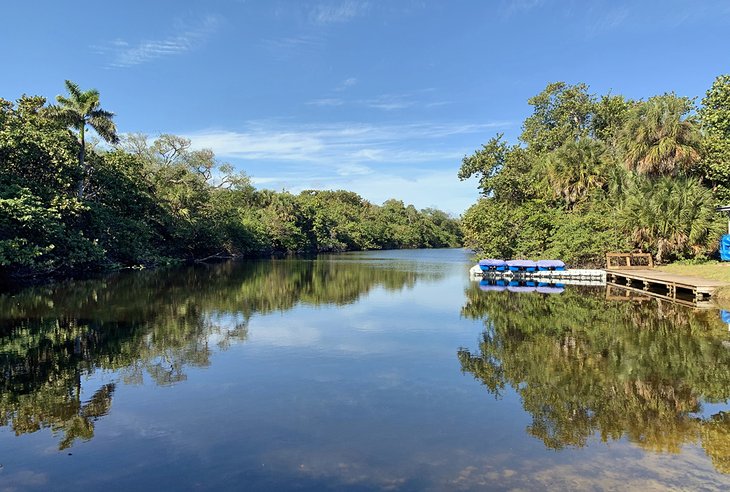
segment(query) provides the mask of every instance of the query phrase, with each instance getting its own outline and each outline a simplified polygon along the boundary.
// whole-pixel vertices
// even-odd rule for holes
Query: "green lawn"
[[[660,270],[672,273],[691,276],[723,281],[730,283],[730,262],[710,262],[708,263],[694,265],[684,264],[670,264],[657,267]]]
[[[673,273],[710,279],[724,281],[730,283],[730,262],[709,262],[707,263],[694,265],[684,264],[670,264],[657,267],[660,270]],[[715,302],[719,307],[730,310],[730,284],[729,286],[720,288],[716,290],[712,297]]]

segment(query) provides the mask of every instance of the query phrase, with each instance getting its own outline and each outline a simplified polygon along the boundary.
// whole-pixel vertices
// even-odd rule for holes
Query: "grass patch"
[[[730,283],[730,262],[708,262],[701,264],[690,264],[676,263],[657,267],[659,270],[671,273],[722,281]],[[730,299],[730,290],[728,294]]]
[[[700,264],[676,263],[656,267],[662,271],[677,274],[728,282],[728,286],[718,288],[712,295],[712,300],[719,308],[729,310],[730,312],[730,262],[720,262],[714,261]]]

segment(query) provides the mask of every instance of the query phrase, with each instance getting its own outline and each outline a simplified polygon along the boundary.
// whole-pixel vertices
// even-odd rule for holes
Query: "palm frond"
[[[77,84],[69,80],[65,80],[65,86],[67,90],[74,100],[78,100],[82,97],[82,92]]]
[[[119,139],[116,132],[116,127],[111,119],[96,116],[89,118],[88,123],[103,139],[110,143],[115,144],[119,142]]]

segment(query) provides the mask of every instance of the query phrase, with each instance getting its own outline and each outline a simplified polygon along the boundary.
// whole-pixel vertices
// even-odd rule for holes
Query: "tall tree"
[[[673,92],[659,96],[655,96],[636,106],[631,112],[624,127],[621,140],[624,151],[624,162],[628,169],[650,176],[674,175],[690,170],[700,159],[701,137],[697,120],[691,113],[695,106],[690,98],[676,96]]]
[[[58,105],[51,108],[52,114],[64,124],[78,131],[80,143],[79,162],[81,173],[77,189],[78,199],[83,198],[85,182],[88,172],[87,165],[85,161],[86,147],[85,137],[87,125],[94,129],[98,135],[108,143],[117,144],[119,140],[116,131],[116,127],[113,121],[114,113],[104,110],[100,106],[100,96],[98,90],[94,89],[83,91],[73,82],[66,80],[65,85],[68,92],[68,97],[59,95],[57,99]]]
[[[530,150],[539,153],[556,149],[568,141],[574,141],[583,136],[587,136],[589,132],[595,104],[594,97],[588,93],[588,85],[582,84],[570,85],[564,82],[556,82],[550,84],[539,94],[529,99],[528,103],[534,107],[533,114],[524,121],[523,130],[520,139],[527,144]]]
[[[699,112],[702,128],[704,133],[703,144],[703,164],[704,178],[714,187],[717,197],[726,202],[730,199],[730,75],[718,76],[702,101],[702,107]]]

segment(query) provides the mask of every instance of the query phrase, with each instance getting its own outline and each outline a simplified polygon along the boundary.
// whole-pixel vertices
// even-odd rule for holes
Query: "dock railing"
[[[606,268],[609,270],[624,270],[653,269],[654,266],[652,254],[648,253],[606,253]]]

